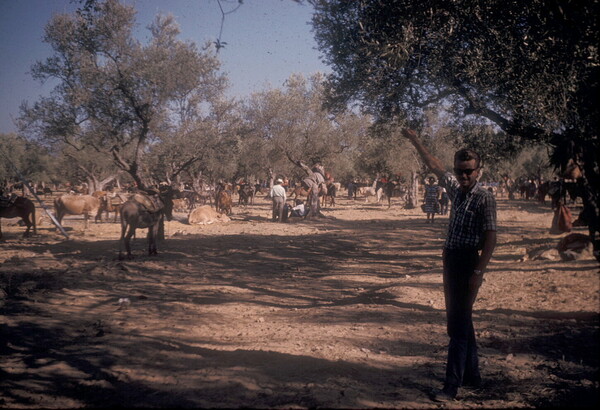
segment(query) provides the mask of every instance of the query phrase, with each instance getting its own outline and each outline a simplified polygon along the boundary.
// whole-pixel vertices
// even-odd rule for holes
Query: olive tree
[[[213,52],[199,50],[195,43],[178,40],[179,29],[172,16],[158,15],[149,27],[149,41],[143,44],[133,36],[136,10],[115,0],[87,1],[76,13],[55,15],[46,27],[44,41],[51,45],[54,54],[49,58],[32,66],[33,78],[43,81],[52,79],[58,82],[50,96],[41,99],[30,106],[26,104],[22,105],[20,121],[22,130],[50,144],[66,144],[78,151],[90,149],[101,155],[110,157],[118,168],[128,173],[138,186],[145,187],[149,177],[144,171],[144,160],[150,146],[179,130],[182,121],[195,121],[204,103],[222,91],[225,84],[224,78],[218,73],[219,62]]]
[[[553,147],[552,160],[555,166],[563,167],[572,159],[583,169],[584,205],[589,212],[591,233],[598,229],[598,199],[600,180],[598,155],[600,148],[597,131],[600,67],[598,56],[598,0],[532,0],[525,2],[514,0],[461,0],[445,1],[423,0],[359,0],[350,2],[342,0],[312,0],[315,10],[313,25],[316,38],[325,60],[332,68],[328,90],[330,104],[337,108],[356,102],[383,121],[394,122],[419,129],[423,124],[423,110],[434,105],[447,109],[450,115],[461,118],[476,116],[495,124],[509,136],[531,141],[545,141]]]
[[[38,144],[33,141],[29,141],[21,136],[12,133],[10,134],[0,134],[0,188],[6,188],[11,184],[19,182],[19,174],[29,182],[49,183],[56,182],[57,175],[59,174],[56,164],[55,157],[44,147]]]
[[[273,177],[275,173],[300,176],[301,172],[292,162],[288,161],[288,155],[309,164],[320,162],[324,164],[326,169],[341,175],[352,172],[353,163],[347,159],[355,157],[360,139],[368,130],[371,121],[367,116],[347,111],[333,114],[323,108],[324,99],[323,76],[318,74],[307,77],[297,74],[290,76],[282,88],[270,89],[251,95],[246,102],[244,117],[245,121],[242,133],[243,143],[247,151],[243,154],[241,160],[247,162],[247,166],[260,169],[263,173]]]

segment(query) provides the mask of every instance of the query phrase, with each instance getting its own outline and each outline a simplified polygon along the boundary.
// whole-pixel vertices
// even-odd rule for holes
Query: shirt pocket
[[[470,237],[477,235],[477,229],[476,225],[477,217],[477,212],[467,207],[463,212],[461,224],[461,232],[465,235]]]

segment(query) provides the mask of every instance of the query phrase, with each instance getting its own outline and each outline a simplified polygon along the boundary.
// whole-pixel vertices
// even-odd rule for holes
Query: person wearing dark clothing
[[[348,199],[357,199],[355,198],[356,194],[356,185],[354,181],[350,181],[347,186],[348,195]]]
[[[290,217],[304,217],[307,215],[308,211],[303,201],[299,199],[296,199],[294,207],[290,209],[291,213],[290,212]]]
[[[496,203],[492,194],[478,184],[482,166],[480,156],[472,150],[462,149],[454,154],[454,174],[445,171],[441,161],[429,153],[412,130],[403,130],[403,135],[411,141],[426,164],[440,178],[440,186],[445,188],[452,203],[447,237],[443,253],[443,278],[446,307],[447,331],[450,338],[444,386],[432,396],[435,401],[447,401],[455,399],[461,386],[478,386],[481,382],[475,333],[472,318],[473,306],[486,269],[496,244]]]

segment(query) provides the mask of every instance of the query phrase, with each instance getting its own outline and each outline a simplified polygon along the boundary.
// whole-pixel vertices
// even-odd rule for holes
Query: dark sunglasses
[[[469,176],[475,171],[480,168],[470,169],[464,169],[454,168],[454,171],[455,175],[460,176],[464,173],[465,174],[468,176]]]

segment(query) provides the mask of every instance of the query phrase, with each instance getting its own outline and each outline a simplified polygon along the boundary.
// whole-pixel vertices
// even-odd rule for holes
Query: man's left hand
[[[472,307],[476,299],[478,292],[479,289],[482,284],[483,280],[483,274],[478,275],[478,274],[473,273],[475,274],[472,274],[469,280],[469,290],[470,300],[470,304]]]

